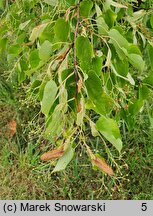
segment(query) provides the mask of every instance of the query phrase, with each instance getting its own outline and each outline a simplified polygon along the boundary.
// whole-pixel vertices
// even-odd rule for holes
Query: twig
[[[74,72],[76,83],[76,92],[75,96],[76,102],[77,104],[77,97],[78,93],[77,86],[79,79],[77,64],[76,48],[76,42],[78,34],[78,32],[80,21],[80,0],[79,1],[77,5],[77,21],[75,30],[74,39]]]

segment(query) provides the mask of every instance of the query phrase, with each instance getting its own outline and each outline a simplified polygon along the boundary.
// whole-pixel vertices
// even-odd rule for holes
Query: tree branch
[[[80,21],[80,0],[79,1],[77,5],[77,21],[75,30],[74,39],[74,72],[76,83],[76,91],[75,98],[77,103],[78,88],[77,85],[78,87],[77,83],[78,85],[79,78],[77,64],[76,48],[76,42],[78,34],[78,32]]]

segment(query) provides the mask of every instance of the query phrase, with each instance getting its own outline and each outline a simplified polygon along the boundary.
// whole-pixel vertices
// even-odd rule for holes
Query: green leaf
[[[113,109],[114,103],[111,97],[109,96],[103,91],[102,86],[102,82],[101,80],[94,71],[90,71],[88,75],[88,79],[85,81],[85,85],[87,90],[87,92],[92,103],[91,109],[95,110],[98,113],[103,115],[108,113]]]
[[[143,78],[143,83],[150,85],[152,88],[153,84],[153,74],[150,74],[149,76],[144,79]]]
[[[129,64],[127,60],[125,58],[124,61],[122,61],[118,58],[117,57],[114,59],[114,63],[113,64],[118,74],[122,76],[126,77],[129,71]]]
[[[20,45],[24,44],[24,42],[26,38],[27,37],[25,32],[23,32],[17,36],[16,41],[17,44],[22,44]]]
[[[9,53],[10,54],[19,55],[20,51],[21,53],[21,47],[17,44],[13,44],[15,45],[10,46],[8,51]]]
[[[142,55],[140,50],[137,45],[133,44],[129,44],[128,49],[127,50],[129,54],[137,54],[141,56]]]
[[[83,0],[80,4],[80,15],[87,18],[88,17],[90,16],[90,13],[93,6],[93,2],[90,0]]]
[[[49,5],[54,6],[56,6],[58,4],[58,0],[42,0]]]
[[[52,80],[51,80],[49,81],[48,81],[44,89],[44,92],[42,101],[41,106],[41,110],[43,114],[48,115],[51,108],[55,100],[58,88],[57,87],[56,83]]]
[[[97,17],[101,16],[103,14],[101,8],[96,4],[95,3],[96,14],[97,12]]]
[[[134,128],[136,123],[135,116],[129,115],[127,111],[126,109],[126,111],[122,109],[121,111],[121,115],[124,120],[126,123],[128,130],[128,131],[132,131]]]
[[[104,58],[100,57],[97,56],[93,58],[92,61],[92,68],[99,77],[102,73],[102,63],[103,59]]]
[[[149,62],[152,70],[153,70],[153,46],[152,46],[149,44],[148,43],[147,50],[149,58]]]
[[[127,52],[128,59],[129,57],[129,62],[137,69],[141,72],[143,72],[145,64],[145,63],[140,55],[136,54],[128,54]]]
[[[39,57],[39,53],[37,49],[33,50],[30,54],[29,60],[31,67],[32,68],[36,68],[39,64],[40,61]]]
[[[76,1],[74,0],[66,0],[66,4],[67,2],[68,6],[71,6],[75,5]]]
[[[121,49],[123,48],[127,50],[129,45],[129,44],[125,37],[123,37],[120,33],[120,32],[115,29],[111,29],[108,34],[109,34],[110,38],[110,44],[111,42],[114,46],[116,50],[116,52],[117,52],[120,59],[123,60],[125,57],[124,51]]]
[[[86,86],[89,97],[93,102],[97,100],[98,100],[99,97],[101,97],[103,89],[102,88],[102,83],[100,79],[94,71],[90,71],[88,75],[88,79],[85,82],[85,86]]]
[[[64,85],[61,85],[61,88],[59,90],[59,104],[63,105],[63,109],[62,107],[63,113],[66,113],[68,108],[68,103],[67,105],[68,98],[68,94],[66,89]]]
[[[91,62],[93,54],[93,49],[91,44],[88,38],[87,37],[79,36],[76,41],[76,53],[79,60],[85,63],[87,62]]]
[[[0,9],[3,9],[4,7],[4,1],[1,0],[0,3]]]
[[[113,119],[103,116],[101,116],[96,123],[96,126],[100,133],[111,143],[112,143],[113,146],[120,152],[122,148],[122,144],[121,137],[118,125],[117,124]]]
[[[44,61],[39,61],[39,64],[35,67],[25,71],[26,75],[29,77],[35,72],[37,72],[40,68],[46,64],[46,62]],[[38,53],[38,58],[39,58],[39,51]],[[33,59],[34,61],[36,60],[34,59]],[[40,60],[41,59],[39,59],[39,60]],[[38,60],[38,59],[37,59],[37,60]]]
[[[115,7],[119,8],[123,8],[127,9],[128,7],[122,4],[116,2],[112,0],[109,0],[110,4]]]
[[[99,6],[96,4],[95,7],[97,15],[96,21],[98,29],[98,33],[101,35],[108,35],[108,28],[109,30],[108,26],[105,21],[103,15],[102,17],[103,14]]]
[[[39,89],[40,87],[42,82],[41,81],[36,79],[36,80],[33,81],[31,87],[31,92],[34,94],[38,94],[39,93]]]
[[[6,49],[7,43],[7,39],[6,38],[2,38],[2,40],[0,37],[0,53],[4,51]]]
[[[133,116],[134,116],[139,113],[144,104],[144,101],[141,99],[137,99],[134,103],[130,105],[128,111],[129,109],[129,113]]]
[[[58,104],[52,114],[51,118],[48,120],[45,132],[45,135],[47,139],[52,140],[57,136],[59,136],[62,130],[63,130],[64,124],[62,110],[63,106],[60,104]],[[58,118],[58,122],[57,120]]]
[[[23,59],[21,59],[19,63],[17,65],[18,78],[18,82],[21,83],[26,79],[26,76],[25,71],[26,71],[28,67],[27,62]]]
[[[37,39],[47,26],[48,24],[49,23],[44,23],[42,24],[37,26],[33,29],[31,34],[29,40],[33,42]]]
[[[72,159],[74,155],[74,148],[73,150],[72,146],[69,146],[66,150],[64,154],[58,161],[53,171],[52,172],[52,173],[60,171],[65,170],[65,169]]]
[[[151,14],[150,21],[150,23],[153,30],[153,14]]]
[[[57,20],[54,27],[54,30],[56,38],[59,42],[66,42],[68,39],[70,28],[69,24],[65,19],[61,18]]]
[[[31,20],[29,20],[25,21],[24,23],[22,23],[19,25],[19,29],[22,30],[29,24]]]
[[[42,101],[44,92],[44,87],[45,89],[46,84],[49,80],[49,78],[47,77],[45,77],[40,86],[39,91],[39,100]]]
[[[119,74],[117,70],[116,69],[113,64],[111,64],[111,68],[115,75],[129,82],[130,82],[131,85],[135,85],[135,82],[130,73],[128,73],[126,77],[123,76]]]
[[[100,97],[99,97],[93,101],[95,106],[93,107],[93,111],[94,110],[98,113],[102,115],[104,115],[108,114],[112,111],[114,106],[114,102],[112,98],[104,92],[103,92]]]
[[[110,9],[108,9],[105,13],[104,17],[105,19],[106,24],[111,28],[114,26],[114,23],[117,17],[117,14],[113,11]]]
[[[65,79],[66,85],[66,87],[68,87],[73,83],[75,83],[75,76],[73,74],[73,69],[69,69],[71,68],[67,69],[66,69],[61,72],[61,78],[63,82]]]
[[[148,87],[144,85],[143,84],[140,88],[139,86],[139,98],[140,100],[144,100],[148,99],[150,95],[150,91]]]
[[[115,47],[117,46],[121,48],[124,47],[122,48],[128,49],[129,44],[125,37],[122,36],[119,31],[115,29],[111,29],[109,32],[109,35],[111,39],[111,41]]]
[[[130,46],[126,49],[123,47],[122,49],[127,57],[128,57],[130,63],[137,69],[141,72],[144,70],[145,63],[142,58],[141,55],[141,53],[139,49],[136,45],[128,45]]]
[[[47,39],[41,46],[39,50],[39,58],[42,60],[48,60],[52,52],[52,45]]]
[[[46,27],[40,35],[39,38],[40,44],[42,44],[42,43],[46,41],[44,40],[50,41],[52,43],[54,41],[54,37],[55,35],[53,29],[53,24],[49,24],[51,25],[47,25]]]
[[[107,36],[108,34],[108,32],[109,28],[104,19],[101,15],[100,17],[97,17],[96,22],[97,22],[98,32],[101,36],[102,35]]]
[[[7,60],[8,64],[13,64],[16,57],[16,54],[8,54],[7,56]]]

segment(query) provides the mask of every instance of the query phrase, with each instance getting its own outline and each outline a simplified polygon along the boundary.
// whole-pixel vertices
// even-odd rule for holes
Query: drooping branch
[[[79,25],[80,21],[80,0],[79,1],[77,5],[77,13],[76,11],[77,15],[77,20],[74,36],[74,72],[76,83],[76,92],[75,97],[77,102],[77,96],[78,92],[77,90],[77,86],[79,79],[77,64],[76,48],[76,42],[78,34]]]

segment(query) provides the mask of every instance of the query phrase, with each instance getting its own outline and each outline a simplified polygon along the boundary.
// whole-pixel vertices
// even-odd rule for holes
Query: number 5
[[[147,203],[142,203],[141,209],[142,211],[146,211],[147,209]]]

